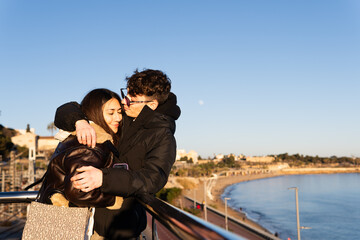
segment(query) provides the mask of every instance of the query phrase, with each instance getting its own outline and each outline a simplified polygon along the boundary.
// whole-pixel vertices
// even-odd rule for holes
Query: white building
[[[57,146],[59,142],[60,141],[56,139],[52,136],[48,137],[42,137],[35,134],[35,129],[32,128],[28,133],[26,130],[16,130],[19,134],[11,138],[11,140],[15,145],[27,147],[27,148],[31,149],[31,148],[35,149],[36,153],[42,153],[46,151],[54,151]]]
[[[192,159],[192,160],[195,165],[198,161],[198,153],[193,150],[192,150],[187,153],[186,152],[184,149],[179,149],[177,150],[176,161],[178,161],[182,158],[187,157],[188,160]]]

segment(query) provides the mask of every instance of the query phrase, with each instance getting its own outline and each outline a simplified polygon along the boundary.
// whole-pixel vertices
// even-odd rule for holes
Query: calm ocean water
[[[312,229],[301,229],[301,239],[332,239],[337,240],[360,239],[360,174],[354,173],[352,174],[334,174],[312,175],[294,175],[263,179],[240,183],[232,185],[225,189],[222,198],[229,196],[228,205],[236,210],[242,209],[251,218],[274,233],[278,231],[280,239],[297,239],[296,209],[295,198],[295,190],[287,190],[291,187],[298,187],[299,197],[300,226],[310,227]]]

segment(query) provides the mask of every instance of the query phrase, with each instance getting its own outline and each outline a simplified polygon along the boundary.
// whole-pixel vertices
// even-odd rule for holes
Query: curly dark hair
[[[140,72],[136,69],[132,76],[126,78],[127,83],[128,93],[133,96],[140,95],[144,95],[152,99],[155,99],[161,104],[166,101],[169,95],[171,87],[171,81],[166,74],[159,70],[146,69]]]

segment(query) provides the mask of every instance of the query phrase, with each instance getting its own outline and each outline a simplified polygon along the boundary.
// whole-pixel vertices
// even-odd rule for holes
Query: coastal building
[[[186,155],[186,150],[184,149],[177,149],[176,157],[176,161],[180,161],[181,158]]]
[[[220,160],[224,159],[225,155],[224,157],[224,154],[217,154],[216,156],[215,154],[215,159],[219,159]]]
[[[229,157],[227,158],[233,157],[235,161],[239,161],[240,160],[242,155],[240,155],[238,156],[232,153],[226,156]]]
[[[225,155],[223,154],[217,154],[217,156],[216,154],[213,160],[213,161],[215,164],[221,161],[225,158]]]
[[[56,148],[59,143],[59,140],[56,139],[52,136],[38,136],[37,139],[37,153],[40,154],[44,154],[47,152],[53,152]]]
[[[197,159],[199,158],[197,151],[192,150],[188,152],[187,153],[185,149],[177,149],[176,161],[183,161],[192,159],[194,164],[201,164],[211,162],[217,163],[222,161],[226,158],[230,158],[230,157],[234,158],[235,161],[242,161],[258,163],[270,163],[274,161],[276,157],[268,156],[245,156],[241,154],[240,155],[230,154],[226,155],[222,154],[214,154],[214,158],[210,160],[200,159],[202,160]],[[179,165],[181,165],[180,162]]]
[[[18,135],[11,137],[11,141],[16,145],[25,147],[29,149],[35,149],[36,155],[44,155],[44,153],[49,152],[53,152],[56,148],[59,142],[60,141],[56,139],[52,136],[39,136],[35,134],[35,129],[33,128],[28,128],[28,130],[18,129],[15,130],[18,132]]]
[[[15,136],[11,137],[11,140],[15,145],[22,146],[29,148],[36,148],[37,142],[37,134],[36,136],[35,131],[33,128],[33,131],[16,130],[19,134]]]
[[[189,160],[192,159],[193,163],[196,164],[198,163],[198,153],[196,151],[192,150],[187,153],[184,149],[179,149],[177,150],[176,161],[179,161],[185,159]]]

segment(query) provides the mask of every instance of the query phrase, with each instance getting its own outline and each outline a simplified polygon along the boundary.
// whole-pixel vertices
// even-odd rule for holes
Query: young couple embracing
[[[126,88],[121,89],[121,99],[116,93],[106,89],[96,89],[89,92],[80,104],[73,102],[67,103],[56,109],[55,124],[59,129],[65,130],[59,132],[63,140],[59,145],[50,162],[47,176],[40,191],[40,198],[42,202],[53,204],[64,204],[68,206],[90,206],[95,207],[94,232],[92,239],[137,239],[146,226],[146,214],[144,208],[137,202],[135,198],[146,199],[146,195],[152,195],[162,189],[166,183],[172,166],[176,158],[175,121],[180,117],[180,110],[176,97],[171,91],[171,81],[164,72],[157,70],[147,69],[140,72],[136,70],[132,76],[126,78],[127,82]]]

